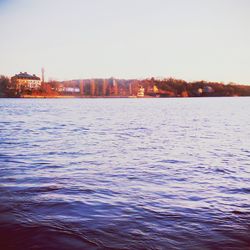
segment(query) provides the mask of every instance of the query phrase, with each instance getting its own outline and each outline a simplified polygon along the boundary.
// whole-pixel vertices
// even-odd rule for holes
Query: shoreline
[[[67,99],[77,98],[78,99],[96,99],[105,98],[109,99],[126,98],[134,98],[138,99],[151,98],[158,98],[160,97],[148,96],[141,97],[133,96],[45,96],[41,95],[37,96],[27,95],[22,95],[24,96],[16,97],[12,97],[15,98],[38,98],[42,99],[44,98]]]
[[[146,96],[142,97],[134,96],[81,96],[57,95],[52,96],[42,95],[23,95],[21,96],[0,96],[0,100],[2,97],[3,99],[6,98],[25,99],[157,99],[162,98],[164,99],[169,98],[167,99],[176,98],[207,98],[226,97],[250,97],[250,96],[241,96],[237,95],[227,96],[183,96]]]

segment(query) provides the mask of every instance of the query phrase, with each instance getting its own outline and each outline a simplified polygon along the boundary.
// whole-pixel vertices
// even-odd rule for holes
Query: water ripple
[[[249,249],[250,243],[249,233],[250,227],[250,162],[250,125],[249,121],[250,113],[246,107],[250,106],[250,98],[210,98],[187,99],[94,99],[76,99],[68,100],[44,99],[40,100],[14,99],[2,99],[0,105],[0,249],[37,249],[41,250],[70,249],[188,249]]]

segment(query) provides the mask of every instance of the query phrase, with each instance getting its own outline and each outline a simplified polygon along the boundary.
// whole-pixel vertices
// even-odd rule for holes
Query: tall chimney
[[[43,67],[42,66],[41,72],[42,70],[42,83],[44,83],[44,73],[45,71]]]

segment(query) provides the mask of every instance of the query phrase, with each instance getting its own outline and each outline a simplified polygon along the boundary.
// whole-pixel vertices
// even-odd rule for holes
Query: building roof
[[[35,75],[36,74],[31,75],[26,72],[22,73],[24,72],[20,72],[20,73],[15,75],[14,77],[18,79],[23,79],[36,80],[40,80],[40,78]]]

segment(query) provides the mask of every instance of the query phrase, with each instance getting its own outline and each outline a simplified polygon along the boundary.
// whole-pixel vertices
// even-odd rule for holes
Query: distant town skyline
[[[76,0],[43,0],[39,1],[25,0],[0,0],[0,25],[1,29],[0,52],[0,74],[12,76],[21,71],[42,76],[41,68],[45,67],[45,80],[51,79],[62,80],[92,78],[107,78],[111,77],[128,79],[135,78],[140,79],[150,77],[173,77],[190,81],[201,80],[250,84],[250,15],[250,1],[246,0],[174,0]]]

